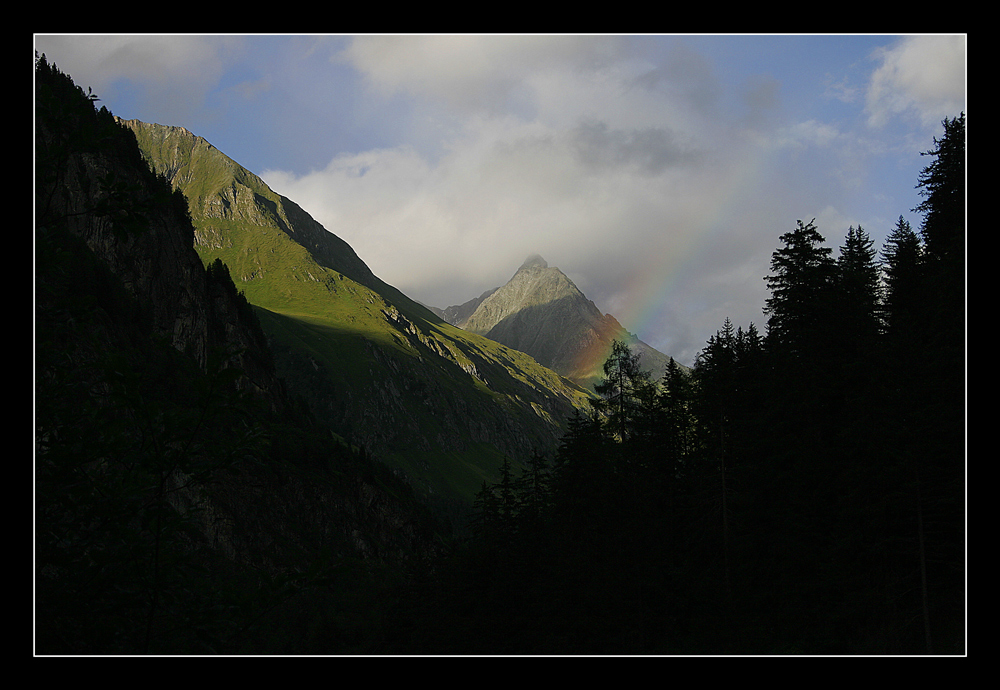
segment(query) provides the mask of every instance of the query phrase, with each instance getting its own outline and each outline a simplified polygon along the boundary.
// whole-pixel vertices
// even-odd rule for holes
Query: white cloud
[[[484,108],[493,111],[502,109],[527,76],[546,69],[569,64],[591,67],[605,63],[614,56],[620,44],[614,37],[560,36],[510,36],[452,35],[448,36],[366,36],[354,38],[339,56],[367,77],[370,83],[385,94],[405,92],[413,96],[434,98],[464,110]]]
[[[36,49],[47,56],[48,60],[65,71],[71,66],[71,75],[76,83],[84,88],[91,87],[99,99],[111,94],[122,79],[143,90],[146,111],[157,113],[164,124],[184,124],[172,119],[200,108],[208,91],[215,86],[231,61],[239,53],[241,41],[240,37],[181,35],[37,35],[35,39]]]
[[[824,94],[825,98],[837,100],[848,104],[853,103],[857,100],[860,89],[850,83],[846,77],[842,77],[839,81],[834,82],[830,77],[827,77],[827,85]]]
[[[945,118],[955,117],[966,108],[966,37],[962,35],[927,35],[906,37],[891,47],[879,51],[876,56],[882,64],[872,75],[867,94],[867,111],[870,125],[881,128],[892,117],[904,114],[915,116],[924,126],[936,126]]]
[[[537,252],[571,276],[600,309],[616,314],[631,331],[640,328],[622,295],[631,293],[633,304],[641,299],[634,291],[661,292],[665,265],[680,264],[672,270],[705,287],[701,300],[732,291],[748,296],[750,311],[756,314],[766,262],[749,271],[744,267],[754,241],[750,232],[708,240],[735,221],[758,227],[751,208],[737,208],[730,197],[735,187],[754,185],[752,174],[737,182],[738,172],[719,167],[720,154],[702,158],[679,145],[668,128],[626,130],[587,120],[572,128],[558,129],[512,119],[472,119],[463,136],[450,142],[447,154],[432,162],[412,149],[399,148],[336,158],[323,170],[300,176],[265,172],[262,177],[277,191],[301,204],[328,229],[347,241],[378,275],[418,300],[441,307],[460,303],[507,281],[527,255]],[[718,269],[719,245],[741,268],[740,278],[752,273],[750,291],[728,279],[720,283],[701,283],[702,277]],[[680,342],[673,331],[669,340],[650,344],[677,347],[674,353],[688,363],[704,340]],[[666,324],[693,318],[704,331],[706,314],[674,314],[668,297],[661,320]],[[727,154],[741,158],[735,148]]]
[[[254,171],[352,246],[375,273],[416,299],[441,307],[462,302],[506,281],[528,254],[536,252],[565,271],[602,310],[613,312],[625,326],[688,362],[728,315],[737,325],[760,324],[768,259],[779,235],[793,227],[795,219],[819,216],[833,245],[845,229],[853,190],[862,190],[875,145],[860,140],[842,103],[850,100],[846,78],[818,99],[801,84],[831,84],[826,72],[810,76],[806,65],[765,64],[735,71],[705,42],[640,37],[586,36],[367,36],[357,37],[39,36],[38,47],[83,85],[127,94],[130,112],[143,105],[146,113],[115,113],[198,129],[181,116],[199,110],[202,124],[224,111],[228,142],[212,141],[249,168],[248,151],[261,153],[256,160],[274,161],[273,151],[309,150],[309,157],[289,154]],[[884,50],[869,92],[869,115],[876,121],[905,112],[923,113],[935,124],[948,80],[932,68],[952,63],[941,58],[953,37],[912,37]],[[880,130],[876,143],[894,141]],[[933,52],[936,65],[921,64]]]
[[[791,140],[803,146],[815,146],[821,148],[828,148],[841,138],[840,132],[833,125],[811,119],[804,122],[798,123],[789,129]]]
[[[767,120],[757,120],[753,138],[717,112],[719,85],[710,65],[695,53],[671,51],[658,64],[603,38],[481,40],[467,37],[365,37],[353,40],[341,57],[357,67],[382,94],[417,96],[437,106],[419,109],[414,117],[452,118],[437,151],[400,147],[335,158],[323,169],[300,175],[267,170],[261,175],[274,189],[299,203],[328,229],[347,241],[379,276],[420,301],[441,307],[460,303],[507,281],[528,254],[537,252],[567,273],[602,310],[612,312],[632,331],[656,322],[671,333],[643,333],[654,346],[670,346],[687,364],[722,320],[718,304],[741,309],[731,315],[736,323],[758,322],[769,246],[785,227],[775,227],[775,208],[786,205],[776,189],[762,190]],[[764,114],[777,104],[777,82],[757,77],[745,90],[751,110]],[[832,140],[838,133],[814,121],[796,135],[811,146]],[[678,322],[690,325],[686,336],[676,332]],[[682,297],[704,307],[681,306]]]
[[[212,78],[220,70],[218,52],[225,39],[197,36],[117,35],[59,35],[36,37],[36,45],[41,52],[51,52],[50,61],[65,60],[73,65],[74,77],[94,79],[104,86],[120,78],[129,78],[156,83],[191,83],[193,78],[196,85]]]

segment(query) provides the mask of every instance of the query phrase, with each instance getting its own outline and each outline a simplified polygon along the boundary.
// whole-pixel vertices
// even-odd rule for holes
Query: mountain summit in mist
[[[630,334],[612,315],[602,313],[560,269],[550,266],[546,260],[537,254],[531,254],[506,284],[462,305],[450,307],[438,312],[453,324],[530,355],[541,364],[589,388],[603,376],[603,364],[610,352],[614,340],[626,342],[636,352],[642,353],[641,365],[656,378],[661,377],[670,358]]]

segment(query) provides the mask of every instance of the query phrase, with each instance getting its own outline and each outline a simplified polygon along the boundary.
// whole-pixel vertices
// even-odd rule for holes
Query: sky
[[[967,40],[960,35],[159,35],[34,35],[35,48],[118,117],[185,127],[264,180],[350,244],[376,275],[418,301],[441,308],[462,303],[508,281],[527,256],[537,253],[564,272],[601,309],[653,347],[688,365],[729,318],[735,327],[765,329],[765,281],[780,235],[811,219],[836,255],[850,227],[864,227],[879,249],[900,216],[920,230],[918,179],[946,119],[966,111]]]

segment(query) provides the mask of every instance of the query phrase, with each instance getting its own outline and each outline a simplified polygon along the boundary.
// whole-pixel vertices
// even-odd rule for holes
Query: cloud
[[[833,99],[848,104],[853,103],[857,100],[860,89],[849,82],[847,77],[843,77],[838,81],[835,82],[828,77],[824,97],[829,99]]]
[[[890,47],[877,51],[876,57],[882,64],[872,75],[868,89],[866,110],[870,126],[882,127],[893,117],[901,115],[915,116],[924,126],[937,126],[943,119],[957,116],[966,106],[966,37],[962,35],[939,36],[928,35],[907,37]]]
[[[678,42],[671,44],[663,59],[657,62],[656,66],[638,77],[635,82],[651,89],[661,89],[672,98],[682,100],[700,112],[709,112],[715,110],[721,95],[721,87],[713,65],[705,56],[682,43]]]
[[[826,123],[810,119],[810,120],[798,123],[790,129],[790,134],[793,140],[805,146],[812,147],[828,148],[843,137],[836,127]]]
[[[46,54],[49,61],[64,70],[71,65],[74,81],[85,88],[90,87],[99,98],[110,97],[127,84],[141,91],[144,111],[157,113],[160,120],[174,124],[183,124],[175,119],[201,108],[208,92],[217,85],[220,78],[234,58],[240,54],[242,41],[239,37],[180,35],[40,35],[35,37],[37,50]]]
[[[678,142],[672,131],[664,127],[650,127],[630,130],[610,129],[607,123],[590,121],[582,123],[570,133],[571,145],[582,164],[594,170],[625,167],[644,175],[658,175],[668,168],[694,162],[697,157],[695,152],[687,149]]]
[[[328,229],[349,242],[375,273],[419,301],[442,307],[461,303],[507,281],[528,254],[538,253],[568,274],[601,309],[613,313],[655,347],[668,347],[687,364],[727,315],[742,324],[759,316],[770,245],[783,229],[774,227],[775,208],[784,205],[780,191],[760,189],[765,180],[757,164],[773,144],[765,117],[758,118],[752,137],[743,130],[744,121],[728,121],[718,105],[720,84],[707,60],[687,49],[669,50],[658,56],[623,47],[619,39],[510,37],[487,41],[466,37],[363,37],[352,40],[338,58],[357,68],[373,91],[388,102],[424,103],[409,111],[408,130],[448,120],[437,147],[392,146],[333,158],[324,168],[306,173],[263,171],[261,177],[278,192],[296,201]],[[779,104],[778,80],[757,75],[743,86],[747,109],[763,115]],[[812,146],[835,134],[814,121],[795,134]]]
[[[755,270],[744,266],[756,242],[744,227],[727,236],[737,221],[753,226],[754,205],[738,207],[728,197],[736,173],[719,165],[719,154],[702,155],[678,143],[684,137],[667,128],[616,129],[604,121],[583,120],[572,128],[555,128],[511,118],[472,118],[461,136],[449,142],[446,155],[434,160],[407,146],[336,157],[325,169],[301,175],[265,171],[261,176],[271,187],[302,205],[328,229],[347,241],[378,275],[421,302],[442,307],[460,303],[506,282],[528,254],[538,253],[568,274],[600,309],[616,314],[631,331],[645,326],[631,310],[641,308],[637,291],[653,297],[665,290],[663,283],[675,276],[674,290],[700,293],[699,300],[708,303],[726,291],[748,296],[746,309],[758,313],[766,261],[759,261]],[[687,321],[697,334],[724,319],[715,312],[684,313],[667,304],[659,318],[664,328],[675,329],[678,321]],[[705,337],[684,338],[674,329],[666,342],[644,334],[654,347],[675,347],[672,353],[689,363]],[[728,277],[720,282],[708,280],[721,257]],[[750,275],[755,292],[733,283]],[[696,252],[711,241],[720,248]]]
[[[571,64],[589,68],[608,63],[620,49],[622,43],[613,37],[563,36],[510,36],[455,35],[451,36],[366,36],[354,38],[340,54],[339,59],[350,64],[367,78],[372,86],[387,95],[402,92],[421,98],[432,98],[465,111],[482,109],[497,111],[502,109],[528,76],[543,70]]]
[[[870,82],[867,114],[874,123],[893,125],[861,136],[853,127],[851,81],[833,82],[829,74],[849,73],[858,57],[833,38],[819,57],[835,56],[821,67],[780,59],[766,40],[759,54],[725,37],[533,36],[37,36],[38,47],[86,88],[123,96],[107,103],[117,115],[188,127],[209,139],[352,245],[375,273],[416,299],[441,307],[462,302],[506,281],[528,254],[539,253],[567,273],[592,300],[650,343],[688,362],[728,315],[740,326],[760,319],[768,260],[779,235],[801,218],[822,217],[832,244],[858,216],[851,207],[872,179],[871,160],[888,149],[918,151],[931,141],[900,141],[913,133],[914,114],[936,124],[955,93],[953,73],[954,37],[909,37],[877,53],[877,68]],[[870,194],[882,194],[899,164],[885,161]],[[912,192],[916,174],[897,187],[900,197]],[[879,212],[894,219],[901,210],[882,202]]]
[[[243,100],[254,100],[267,93],[272,90],[272,84],[270,80],[266,79],[259,79],[257,80],[241,82],[229,88]]]

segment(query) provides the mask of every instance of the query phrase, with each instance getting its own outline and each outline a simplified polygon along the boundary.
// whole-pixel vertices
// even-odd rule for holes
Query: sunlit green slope
[[[538,364],[530,356],[450,325],[373,275],[352,249],[295,205],[206,142],[185,129],[128,121],[148,162],[186,194],[196,233],[196,249],[206,264],[218,258],[229,267],[233,280],[256,308],[285,380],[335,432],[363,446],[379,458],[405,472],[416,487],[432,495],[468,503],[485,480],[493,481],[504,455],[519,463],[532,452],[552,450],[574,408],[586,405],[587,395],[581,388]]]

